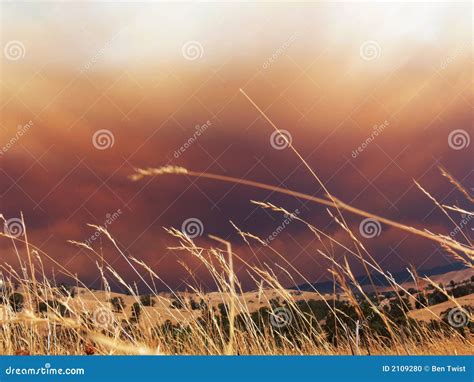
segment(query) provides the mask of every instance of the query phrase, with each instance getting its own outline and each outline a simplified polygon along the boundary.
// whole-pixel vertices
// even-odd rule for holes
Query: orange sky
[[[127,253],[147,261],[170,285],[181,286],[186,274],[177,261],[183,259],[195,268],[191,258],[165,249],[177,243],[163,232],[163,227],[178,227],[189,218],[199,219],[203,225],[202,244],[208,244],[207,234],[230,237],[238,253],[254,262],[279,263],[269,252],[256,247],[256,258],[232,231],[229,220],[246,230],[268,237],[282,222],[282,216],[253,207],[248,200],[265,200],[291,210],[300,209],[302,217],[343,241],[347,239],[321,207],[266,192],[192,179],[169,177],[132,183],[127,178],[134,168],[170,164],[266,182],[320,196],[321,190],[291,151],[272,148],[272,128],[238,90],[243,88],[279,128],[288,131],[294,144],[336,197],[358,207],[419,227],[449,234],[453,227],[413,185],[414,178],[445,203],[467,207],[464,198],[439,174],[438,166],[446,167],[468,190],[472,185],[472,117],[473,109],[471,4],[325,4],[157,4],[90,3],[86,4],[9,3],[1,5],[2,37],[0,131],[3,147],[0,154],[0,212],[9,220],[24,213],[31,241],[92,283],[98,275],[89,254],[68,244],[66,240],[87,240],[94,233],[86,224],[105,224],[108,215],[120,210],[120,216],[108,227]],[[383,226],[380,236],[363,242],[387,269],[395,271],[412,264],[425,268],[453,261],[430,243]],[[312,281],[324,276],[327,265],[315,252],[322,247],[300,223],[293,222],[272,242]],[[101,237],[93,242],[131,281],[136,276]],[[14,266],[17,260],[10,241],[0,241],[1,258]],[[92,138],[104,130],[113,145],[101,150]],[[210,124],[187,149],[179,150],[209,120]],[[356,232],[362,219],[350,216],[349,222]],[[201,280],[208,285],[208,274],[198,269]],[[386,125],[376,137],[373,126]],[[461,149],[452,139],[461,138]],[[371,143],[359,150],[369,137]],[[243,269],[240,276],[249,281]]]

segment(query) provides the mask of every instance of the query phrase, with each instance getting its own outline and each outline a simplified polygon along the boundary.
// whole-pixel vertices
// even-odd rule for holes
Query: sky
[[[252,264],[268,264],[276,269],[283,264],[270,250],[254,243],[250,249],[237,235],[230,222],[263,238],[272,236],[271,244],[310,281],[327,281],[329,264],[316,252],[326,247],[298,220],[287,224],[283,215],[256,207],[250,200],[266,201],[291,211],[343,243],[351,243],[346,233],[331,219],[326,208],[276,193],[212,181],[172,175],[132,182],[128,178],[136,168],[169,165],[249,179],[324,197],[324,192],[299,159],[239,90],[243,90],[288,138],[333,195],[353,206],[422,229],[449,235],[455,227],[414,184],[415,179],[442,203],[470,209],[465,197],[440,174],[439,167],[446,168],[467,190],[472,191],[473,41],[471,3],[220,3],[37,2],[2,3],[0,7],[2,50],[0,80],[0,213],[13,225],[23,213],[29,241],[91,285],[97,285],[96,256],[66,241],[86,241],[116,267],[128,282],[139,282],[135,273],[103,235],[98,235],[86,224],[106,225],[124,253],[145,261],[173,288],[183,289],[191,280],[181,261],[191,268],[204,288],[213,289],[211,277],[192,256],[168,249],[179,243],[163,229],[171,226],[184,231],[186,222],[197,228],[196,242],[204,248],[217,245],[207,235],[215,235],[230,240],[236,253]],[[412,265],[422,270],[454,262],[451,256],[433,243],[381,224],[373,238],[361,231],[362,218],[345,213],[349,225],[383,268],[393,273]],[[18,259],[11,240],[0,238],[1,263],[18,267]],[[255,287],[245,265],[238,263],[238,275],[246,289]],[[64,278],[58,266],[44,258],[47,275]],[[454,212],[452,219],[470,235],[472,223]],[[303,279],[277,272],[286,286]],[[333,255],[340,261],[349,254],[335,247]],[[356,274],[363,272],[359,264],[351,263]],[[455,239],[464,240],[456,231]]]

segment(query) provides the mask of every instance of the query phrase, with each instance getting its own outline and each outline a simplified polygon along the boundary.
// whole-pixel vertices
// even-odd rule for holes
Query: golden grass
[[[104,227],[92,226],[107,237],[145,285],[157,303],[157,308],[144,307],[135,288],[125,282],[118,272],[91,247],[84,243],[74,241],[70,242],[92,252],[97,258],[97,268],[106,290],[99,292],[91,290],[74,275],[53,258],[29,243],[24,222],[24,236],[19,238],[4,233],[0,235],[11,240],[22,269],[20,274],[9,264],[0,265],[4,276],[3,292],[21,291],[26,297],[23,312],[15,313],[5,304],[0,312],[0,354],[276,354],[472,354],[472,334],[449,328],[438,330],[424,323],[406,319],[408,327],[400,327],[358,283],[347,261],[338,264],[333,258],[333,246],[341,246],[356,259],[364,262],[366,269],[384,276],[401,302],[401,292],[416,300],[417,296],[413,295],[382,269],[368,253],[363,258],[360,253],[367,253],[362,243],[338,217],[333,217],[348,233],[359,251],[347,247],[308,222],[293,214],[293,218],[302,222],[320,239],[324,249],[317,252],[333,264],[328,270],[344,292],[344,299],[355,309],[357,322],[354,333],[345,323],[346,314],[333,305],[337,296],[324,296],[315,290],[314,295],[326,304],[334,319],[342,329],[336,341],[330,341],[321,325],[303,311],[292,294],[282,286],[275,275],[275,269],[284,270],[287,276],[303,276],[286,257],[254,234],[242,231],[234,224],[236,230],[251,249],[251,242],[266,246],[285,263],[285,269],[278,265],[259,267],[250,264],[233,251],[230,243],[217,237],[210,236],[226,249],[200,247],[186,235],[175,229],[167,230],[180,244],[173,249],[187,252],[200,261],[207,269],[218,287],[218,301],[225,303],[227,322],[216,311],[217,301],[211,303],[208,294],[188,284],[194,298],[208,302],[204,310],[195,311],[186,303],[178,310],[169,306],[172,299],[184,299],[183,294],[170,290],[165,297],[156,292],[155,281],[162,281],[158,274],[142,261],[122,253],[111,234]],[[244,296],[240,283],[234,272],[234,260],[242,262],[259,287],[259,299],[263,295],[270,317],[277,314],[264,290],[272,290],[281,303],[292,315],[292,326],[298,329],[290,334],[267,322],[262,326],[255,322],[255,309]],[[164,174],[183,174],[228,181],[279,191],[278,188],[256,182],[209,174],[195,173],[179,168],[166,168],[139,170],[133,179]],[[109,299],[118,295],[110,290],[107,277],[112,277],[128,290],[128,306],[135,303],[142,307],[139,320],[134,319],[129,312],[112,312]],[[43,268],[42,257],[52,260],[82,293],[74,297],[65,295],[49,281]],[[387,336],[371,333],[366,321],[368,312],[361,307],[362,303],[369,303],[373,315],[380,317],[387,331]],[[287,190],[282,192],[320,203],[333,208],[354,212],[352,208],[336,200],[321,199]],[[470,252],[465,244],[442,241],[442,245],[455,256],[461,256],[469,264]],[[283,214],[292,215],[288,210],[268,203],[255,201],[255,205]],[[462,307],[448,292],[426,277],[425,282],[430,283],[448,298],[451,305]],[[59,306],[50,307],[47,313],[38,314],[38,304],[56,300]],[[435,319],[440,319],[440,309],[427,306],[423,309]],[[441,235],[421,231],[422,237],[439,242]],[[25,246],[27,255],[26,261],[20,257],[19,245]],[[163,325],[166,319],[173,323],[173,327]],[[412,275],[417,286],[420,281],[417,275]],[[364,217],[381,218],[364,212]],[[329,239],[332,244],[328,247],[322,239]],[[147,273],[152,285],[143,278]],[[363,344],[359,331],[364,329]],[[409,230],[416,235],[420,230]],[[403,224],[394,222],[396,227]]]
[[[284,287],[275,275],[276,270],[284,272],[286,277],[300,277],[310,284],[286,257],[256,235],[233,226],[252,252],[254,245],[263,245],[280,259],[284,265],[275,264],[253,265],[234,252],[230,243],[218,237],[209,236],[218,243],[217,247],[203,248],[183,233],[173,228],[167,230],[179,243],[173,250],[186,252],[206,268],[219,290],[211,295],[191,284],[187,285],[193,297],[205,303],[197,310],[185,301],[179,308],[170,306],[172,300],[181,302],[190,296],[170,289],[166,296],[157,292],[155,282],[163,282],[158,273],[142,261],[122,252],[111,234],[102,226],[90,226],[105,235],[143,284],[156,303],[155,307],[145,306],[134,285],[129,284],[103,257],[87,244],[71,240],[71,244],[91,252],[97,259],[96,266],[105,289],[99,292],[91,290],[75,275],[55,259],[29,242],[25,223],[22,218],[23,236],[17,237],[1,232],[0,237],[10,241],[18,259],[18,265],[0,264],[0,270],[3,277],[2,292],[7,297],[16,291],[26,296],[23,311],[14,313],[12,303],[0,304],[0,354],[206,354],[211,355],[251,354],[255,355],[274,354],[472,354],[472,333],[444,325],[431,325],[411,319],[405,309],[397,319],[382,307],[384,298],[372,284],[377,296],[372,298],[355,278],[347,259],[340,263],[334,260],[335,247],[343,248],[346,253],[362,264],[369,278],[374,274],[384,276],[395,296],[391,304],[404,304],[403,295],[419,302],[434,319],[439,320],[441,312],[419,300],[424,290],[415,295],[401,285],[375,261],[356,234],[352,232],[344,217],[343,212],[377,220],[382,223],[434,242],[457,260],[462,261],[472,269],[474,251],[467,235],[462,243],[450,237],[410,226],[358,209],[339,200],[330,193],[317,175],[289,141],[288,145],[325,192],[325,197],[318,197],[250,180],[189,170],[174,166],[139,169],[131,176],[132,180],[165,175],[182,175],[249,186],[281,193],[326,206],[328,214],[347,234],[351,241],[350,247],[343,244],[310,223],[280,207],[266,202],[252,201],[259,207],[290,216],[302,222],[321,244],[318,254],[331,263],[328,273],[341,289],[347,306],[353,310],[353,316],[339,304],[335,285],[332,295],[324,295],[314,289],[313,295],[326,306],[327,316],[319,320],[305,310],[305,303]],[[49,280],[43,266],[43,257],[51,261],[80,293],[73,297],[63,292]],[[256,307],[243,291],[234,269],[235,261],[241,262],[258,287],[253,293],[261,304]],[[430,284],[446,297],[452,306],[462,308],[461,304],[443,288],[426,278],[421,280],[413,269],[412,275],[415,285]],[[420,190],[436,204],[459,229],[448,212],[473,214],[456,206],[443,206],[417,183]],[[120,297],[127,301],[127,312],[113,311],[109,300]],[[109,278],[113,278],[129,293],[121,297],[109,288]],[[280,131],[242,89],[244,95],[276,131]],[[466,191],[444,169],[442,174],[466,196]],[[381,326],[377,332],[368,322],[378,318]],[[142,314],[132,316],[130,307],[133,303]],[[26,249],[27,259],[20,256],[20,245]],[[47,307],[47,312],[38,313],[39,306]],[[183,265],[194,279],[193,273],[184,261]],[[334,330],[329,337],[328,329],[333,322]],[[266,314],[255,316],[257,308]],[[282,317],[291,321],[280,325]],[[272,300],[278,298],[278,307]],[[274,297],[267,295],[270,289]]]
[[[196,246],[178,232],[173,233],[182,240],[181,248],[196,256],[208,267],[220,286],[219,298],[228,303],[233,301],[235,312],[230,314],[234,317],[236,311],[242,318],[238,327],[227,335],[222,324],[213,316],[206,326],[199,323],[199,316],[192,313],[188,305],[178,310],[169,308],[169,298],[154,294],[158,308],[144,308],[139,322],[135,323],[130,315],[115,313],[103,322],[92,314],[101,309],[109,313],[111,308],[104,296],[114,296],[113,292],[96,292],[82,287],[81,293],[73,298],[64,296],[54,287],[45,282],[37,282],[38,295],[34,297],[43,302],[53,297],[67,308],[69,318],[64,316],[52,308],[48,314],[42,316],[34,312],[34,308],[26,304],[23,312],[15,314],[9,311],[3,318],[0,334],[1,354],[224,354],[444,354],[470,354],[472,350],[471,335],[463,336],[455,330],[438,332],[421,325],[406,328],[406,335],[401,335],[400,328],[392,328],[393,334],[391,340],[369,335],[363,349],[356,339],[356,333],[341,337],[337,346],[327,340],[320,327],[314,326],[301,332],[290,340],[269,324],[262,329],[254,324],[250,316],[251,310],[239,291],[239,284],[237,279],[235,289],[230,286],[229,277],[231,271],[222,251],[216,250],[204,250]],[[292,307],[294,325],[304,327],[309,318],[304,313],[299,311],[290,293],[280,285],[270,270],[253,268],[254,272],[261,276],[263,284],[272,288],[286,305]],[[163,317],[167,314],[177,325],[178,330],[187,331],[185,335],[176,336],[157,326],[157,316]],[[16,278],[12,272],[12,279],[21,284],[19,291],[32,290],[32,281]],[[211,263],[211,256],[215,257],[223,268],[219,269]],[[127,299],[139,302],[139,297],[132,293]],[[206,293],[196,290],[195,295],[206,299]],[[214,306],[209,306],[209,311],[199,312],[203,315],[212,313]],[[384,316],[384,312],[374,307],[374,313]],[[335,316],[345,314],[334,310]],[[351,303],[358,304],[353,298]],[[341,266],[343,272],[347,266]],[[114,271],[114,277],[120,278]],[[231,324],[234,328],[233,318]]]

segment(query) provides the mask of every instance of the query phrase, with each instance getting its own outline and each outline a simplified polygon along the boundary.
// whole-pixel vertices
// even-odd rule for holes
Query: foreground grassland
[[[435,280],[446,279],[445,274],[431,278],[435,287],[428,283],[423,290],[416,290],[408,283],[400,285],[394,291],[384,287],[379,293],[367,292],[366,297],[348,290],[334,295],[280,288],[264,289],[242,293],[225,292],[201,293],[197,291],[174,293],[126,294],[63,285],[54,287],[42,283],[30,284],[3,285],[3,303],[0,307],[0,353],[5,354],[472,354],[472,336],[474,328],[470,319],[474,306],[474,285],[469,277],[470,269],[448,273],[450,284],[444,287]]]
[[[0,232],[1,239],[10,240],[20,265],[1,264],[0,325],[0,354],[239,354],[268,355],[275,354],[472,354],[474,329],[472,319],[474,299],[473,248],[466,234],[454,223],[459,239],[408,226],[354,208],[336,199],[325,189],[327,198],[320,198],[255,182],[205,173],[196,173],[175,167],[138,170],[132,178],[137,181],[144,177],[174,174],[203,177],[271,190],[325,205],[330,216],[346,231],[353,244],[347,247],[308,222],[280,207],[264,202],[253,202],[261,208],[299,220],[322,243],[316,254],[329,261],[328,274],[334,285],[332,293],[321,293],[315,288],[304,290],[284,288],[274,273],[278,269],[292,278],[296,276],[311,287],[311,281],[304,278],[287,257],[253,234],[234,227],[245,242],[267,247],[279,260],[273,264],[257,266],[248,263],[232,250],[231,244],[217,237],[209,236],[219,244],[211,248],[200,247],[184,232],[172,228],[167,231],[179,243],[172,250],[184,251],[207,270],[217,286],[217,292],[207,293],[188,283],[186,293],[171,290],[158,294],[154,283],[162,281],[159,275],[145,263],[123,253],[110,233],[103,227],[93,226],[128,263],[148,292],[139,294],[135,284],[131,285],[97,252],[87,243],[71,241],[72,245],[81,247],[97,257],[97,274],[102,280],[103,290],[92,290],[54,258],[28,242],[25,221],[20,226],[21,235]],[[410,269],[411,280],[400,284],[374,260],[357,234],[351,231],[344,218],[343,211],[388,225],[433,242],[458,262],[464,264],[464,270],[434,277],[420,277],[414,269]],[[335,247],[341,247],[351,261],[361,264],[370,283],[361,286],[347,262],[335,262]],[[253,292],[244,292],[234,270],[234,262],[242,262],[258,287]],[[58,285],[47,277],[43,265],[43,259],[50,261],[71,281],[65,285]],[[417,184],[421,191],[446,213],[472,216],[472,212],[453,206],[442,205]],[[109,286],[112,279],[122,287],[124,294],[113,293]],[[464,195],[469,194],[443,170],[442,174]],[[378,287],[372,281],[373,275],[386,280],[384,288]]]

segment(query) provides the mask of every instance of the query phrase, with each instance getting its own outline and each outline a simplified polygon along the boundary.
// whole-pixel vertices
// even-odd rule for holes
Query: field
[[[248,1],[240,2],[2,1],[0,19],[2,33],[0,101],[0,355],[369,355],[474,354],[473,191],[472,150],[474,143],[473,23],[471,2]]]
[[[186,252],[201,262],[212,276],[219,288],[217,292],[208,293],[189,283],[187,292],[177,291],[158,292],[154,285],[161,277],[141,261],[132,257],[126,257],[131,267],[149,289],[147,293],[139,293],[133,285],[127,284],[114,268],[86,243],[76,242],[71,243],[86,248],[97,257],[97,271],[102,277],[103,290],[92,290],[60,264],[28,241],[24,222],[21,237],[5,233],[3,237],[12,241],[19,260],[24,266],[21,273],[7,263],[3,265],[0,343],[1,354],[288,354],[472,354],[472,319],[474,289],[472,273],[472,249],[450,238],[415,229],[357,210],[338,201],[328,194],[328,199],[316,200],[335,208],[340,218],[334,217],[345,228],[342,210],[377,219],[438,243],[457,260],[465,264],[464,270],[431,277],[421,277],[411,269],[412,280],[399,284],[374,261],[359,239],[348,229],[348,233],[353,239],[354,249],[346,249],[366,267],[369,278],[375,274],[384,276],[390,287],[360,286],[348,263],[340,264],[333,260],[330,270],[334,281],[333,293],[283,288],[271,267],[247,266],[259,289],[244,292],[234,272],[234,261],[243,261],[232,249],[232,244],[217,237],[212,237],[219,245],[214,248],[198,247],[188,235],[175,229],[169,229],[168,233],[179,243],[173,250]],[[71,283],[58,285],[51,281],[42,267],[43,257],[53,261],[63,274],[70,278]],[[146,176],[189,173],[183,169],[166,168],[140,170],[131,178],[138,180]],[[111,292],[106,274],[118,281],[128,293],[123,294]],[[291,216],[287,210],[267,203],[255,202],[261,207]],[[114,244],[120,256],[125,257],[108,231],[102,227],[94,227]],[[277,253],[286,264],[288,274],[300,273],[282,255]],[[250,233],[238,232],[246,240],[264,241]],[[316,235],[326,235],[306,221],[309,230]],[[331,260],[330,250],[318,254]],[[257,183],[256,187],[271,187]]]

